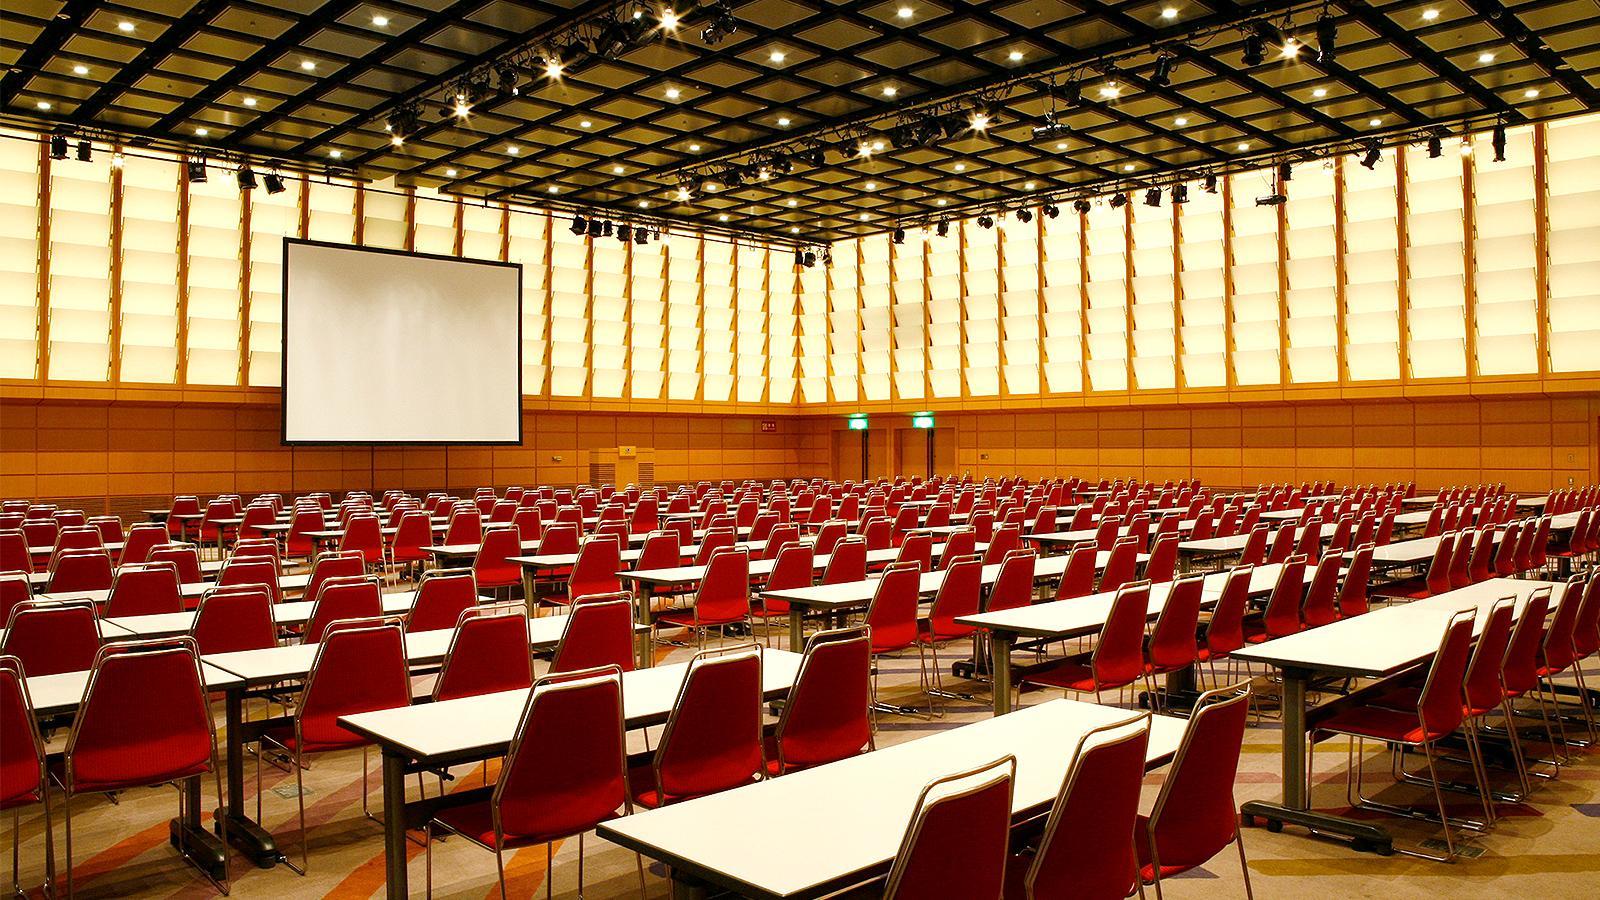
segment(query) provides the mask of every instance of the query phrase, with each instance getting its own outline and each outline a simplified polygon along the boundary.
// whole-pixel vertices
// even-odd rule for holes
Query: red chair
[[[763,591],[787,590],[811,586],[815,572],[815,557],[811,546],[795,543],[781,547],[763,586]],[[771,646],[771,619],[788,617],[791,606],[783,600],[762,596],[757,598],[759,605],[752,607],[752,616],[768,624],[767,645]]]
[[[1006,872],[1016,758],[1007,756],[979,767],[933,781],[919,795],[883,894],[885,900],[944,900],[948,898],[996,898],[1002,895]]]
[[[1471,529],[1463,529],[1457,536],[1455,544],[1451,552],[1451,560],[1449,569],[1450,589],[1459,589],[1471,585],[1473,581],[1470,566],[1473,553],[1474,533]]]
[[[382,616],[381,591],[378,580],[373,576],[336,577],[327,579],[312,599],[313,605],[303,630],[302,644],[314,644],[322,641],[331,624],[340,620],[377,618]]]
[[[0,656],[0,811],[12,810],[13,814],[13,892],[19,896],[26,896],[20,885],[19,858],[21,809],[36,804],[42,805],[45,840],[45,892],[49,897],[55,878],[52,821],[48,792],[45,746],[38,729],[37,718],[28,693],[22,660],[11,656]]]
[[[230,554],[234,558],[257,557],[270,559],[281,568],[281,550],[275,539],[270,538],[242,538],[235,542]]]
[[[51,567],[46,591],[50,593],[68,593],[109,590],[115,575],[110,556],[103,550],[69,550],[56,556]]]
[[[1396,772],[1403,774],[1403,749],[1421,749],[1427,762],[1428,777],[1436,783],[1434,794],[1445,837],[1446,851],[1442,857],[1419,848],[1405,850],[1408,854],[1446,862],[1456,857],[1456,848],[1450,825],[1452,821],[1437,786],[1438,775],[1434,761],[1437,743],[1453,734],[1464,722],[1462,687],[1473,639],[1475,608],[1451,614],[1414,709],[1408,711],[1384,708],[1377,705],[1356,705],[1344,709],[1319,723],[1319,730],[1324,733],[1350,737],[1355,761],[1347,774],[1347,790],[1355,807],[1413,815],[1409,810],[1367,801],[1361,793],[1361,755],[1366,739],[1401,748],[1402,755],[1395,759]],[[1476,765],[1472,771],[1481,793],[1488,793]],[[1315,741],[1310,744],[1314,761]],[[1314,772],[1314,765],[1308,765],[1308,772]]]
[[[1062,600],[1085,596],[1093,593],[1097,559],[1099,551],[1092,541],[1085,541],[1078,544],[1069,551],[1068,559],[1062,575],[1058,583],[1054,599]]]
[[[75,794],[121,792],[140,787],[155,787],[212,773],[217,791],[217,808],[222,808],[222,786],[214,723],[195,642],[187,637],[108,644],[95,655],[85,694],[67,741],[63,765],[50,774],[64,794],[67,895],[74,891],[71,804]],[[201,870],[225,895],[228,891],[227,878],[217,881]],[[217,823],[226,846],[226,824]]]
[[[465,545],[476,544],[481,541],[483,525],[481,512],[466,508],[457,508],[449,517],[447,526],[442,543],[448,545]]]
[[[1058,688],[1069,692],[1093,694],[1098,703],[1100,691],[1127,688],[1144,676],[1143,641],[1149,606],[1150,585],[1144,582],[1134,582],[1119,588],[1113,599],[1098,641],[1087,663],[1071,658],[1060,660],[1027,672],[1018,682],[1018,696],[1029,685]]]
[[[544,843],[547,849],[545,877],[548,891],[553,891],[553,842],[577,833],[579,840],[579,896],[583,889],[583,834],[606,820],[633,813],[628,781],[621,672],[606,666],[540,679],[531,691],[493,793],[488,799],[442,810],[425,824],[427,855],[426,863],[428,895],[432,890],[432,837],[436,829],[452,833],[495,853],[501,894],[506,892],[504,851]],[[641,895],[645,889],[642,861],[637,858]]]
[[[630,532],[643,534],[656,531],[659,527],[660,521],[657,501],[653,498],[641,498],[635,505],[629,519]]]
[[[549,670],[551,674],[612,666],[624,672],[633,670],[635,657],[634,642],[634,598],[628,591],[609,594],[581,596],[574,600],[560,640],[555,650]]]
[[[1434,553],[1424,574],[1403,580],[1381,585],[1373,593],[1387,598],[1420,599],[1447,592],[1452,589],[1451,569],[1454,550],[1459,538],[1454,533],[1445,533],[1437,538],[1437,543]]]
[[[821,578],[821,584],[834,584],[865,580],[867,564],[867,545],[859,536],[851,536],[840,541],[833,547]],[[823,551],[819,547],[815,552],[822,556]]]
[[[1338,613],[1340,618],[1346,618],[1367,612],[1369,607],[1368,594],[1368,583],[1375,546],[1369,543],[1358,546],[1351,559],[1338,595]]]
[[[306,755],[358,748],[363,750],[363,810],[367,810],[367,778],[366,751],[369,741],[337,724],[340,717],[407,706],[411,704],[411,688],[402,630],[397,620],[355,619],[328,630],[317,650],[291,723],[271,726],[260,735],[256,763],[256,822],[262,822],[260,764],[269,747],[290,756],[298,790],[301,864],[284,863],[303,876],[308,865],[308,830],[304,812],[303,760]]]
[[[199,521],[196,540],[202,547],[208,542],[217,546],[220,557],[221,548],[233,530],[231,526],[220,525],[218,520],[237,518],[239,514],[231,500],[218,497],[210,501],[206,506],[203,516]]]
[[[984,610],[990,612],[1024,607],[1032,604],[1037,554],[1031,550],[1014,550],[1001,561],[993,583],[990,587]]]
[[[839,520],[829,520],[821,523],[813,546],[817,555],[830,555],[838,543],[847,537],[846,522]]]
[[[1267,553],[1267,545],[1270,527],[1265,524],[1249,528],[1244,546],[1241,552],[1240,565],[1260,565],[1266,563]],[[1257,508],[1252,507],[1252,512]]]
[[[1307,628],[1314,628],[1329,624],[1340,618],[1338,603],[1338,586],[1343,560],[1342,553],[1331,552],[1321,558],[1313,573],[1309,587],[1306,592],[1301,615]]]
[[[168,562],[176,566],[182,584],[199,584],[205,580],[198,550],[194,545],[169,543],[156,546],[151,549],[146,561],[150,563]]]
[[[118,568],[104,607],[104,615],[108,617],[133,616],[182,612],[185,607],[176,567],[170,563],[132,564]]]
[[[580,552],[579,531],[578,526],[570,523],[551,523],[545,527],[540,537],[535,555],[574,555]]]
[[[1476,532],[1476,540],[1471,546],[1470,558],[1467,563],[1469,583],[1476,583],[1493,577],[1493,561],[1496,533],[1492,527],[1485,527]]]
[[[360,553],[365,564],[370,567],[380,566],[384,562],[385,546],[380,519],[373,513],[357,513],[350,516],[344,524],[344,531],[339,544],[339,553]]]
[[[202,596],[190,630],[190,637],[194,639],[202,655],[261,649],[277,646],[277,628],[273,614],[271,594],[264,585],[235,585],[213,589]]]
[[[507,525],[491,525],[485,533],[471,568],[478,587],[493,590],[504,588],[508,589],[521,586],[522,580],[522,567],[510,558],[523,554],[520,537],[514,526]]]
[[[657,531],[647,534],[641,548],[640,553],[632,568],[638,571],[678,567],[682,562],[682,553],[677,534],[670,531]]]
[[[425,511],[414,510],[401,513],[395,532],[388,542],[388,564],[398,567],[417,568],[430,559],[430,554],[425,549],[433,544],[432,519]]]
[[[925,533],[915,533],[906,535],[897,553],[895,562],[915,562],[919,564],[923,572],[933,571],[932,557],[933,551],[933,539],[931,534]]]
[[[418,580],[412,607],[405,614],[405,632],[412,633],[440,630],[455,627],[463,612],[479,604],[478,587],[471,568],[431,569]]]
[[[528,688],[533,684],[533,667],[525,608],[520,602],[476,605],[461,612],[451,642],[432,692],[435,701]]]
[[[1580,657],[1576,652],[1575,637],[1578,626],[1579,611],[1582,606],[1586,583],[1584,575],[1574,575],[1568,580],[1564,592],[1557,602],[1545,632],[1537,675],[1545,682],[1547,695],[1553,699],[1553,708],[1560,709],[1555,699],[1560,696],[1556,691],[1555,677],[1571,670],[1577,683],[1581,716],[1586,725],[1590,744],[1595,740],[1595,717],[1581,669],[1575,666]]]
[[[663,626],[689,629],[694,632],[698,648],[703,646],[706,632],[715,627],[725,636],[727,626],[737,623],[751,623],[748,550],[733,548],[720,548],[709,560],[693,603],[690,607],[670,610],[655,617],[652,627],[653,633]]]
[[[568,579],[566,596],[551,598],[559,603],[571,603],[574,598],[588,595],[616,593],[622,589],[618,573],[624,568],[621,559],[621,545],[614,536],[593,535],[586,539],[577,551],[577,558]]]
[[[62,529],[58,523],[52,519],[27,519],[22,523],[21,530],[25,536],[27,546],[31,548],[55,548]],[[42,553],[34,554],[41,557],[40,562],[48,562],[48,558]]]
[[[651,809],[731,789],[761,778],[766,772],[762,731],[762,673],[760,645],[751,645],[698,652],[691,660],[659,744],[648,766],[634,767],[628,774],[634,803]]]
[[[1145,566],[1144,573],[1145,579],[1154,583],[1163,583],[1172,581],[1176,570],[1179,536],[1174,533],[1165,533],[1156,537],[1151,547],[1150,554]]]
[[[190,495],[183,495],[174,498],[170,507],[166,522],[170,537],[181,540],[198,527],[199,519],[203,514],[198,497]]]
[[[920,565],[914,563],[894,563],[885,568],[879,577],[866,613],[866,623],[870,640],[869,648],[872,658],[900,652],[913,647],[918,649],[924,690],[929,687],[923,645],[919,640]],[[876,666],[873,675],[873,696],[876,696]]]
[[[1204,662],[1211,671],[1213,683],[1217,683],[1215,662],[1246,646],[1244,624],[1254,572],[1254,566],[1239,566],[1228,571],[1224,585],[1205,630],[1203,641],[1197,649],[1197,662]]]
[[[1022,548],[1020,526],[1009,524],[1000,527],[995,530],[983,555],[983,560],[986,565],[999,563],[1003,559],[1011,552]]]
[[[1249,871],[1239,827],[1239,819],[1233,791],[1250,704],[1248,683],[1205,693],[1197,700],[1177,752],[1149,815],[1138,817],[1135,842],[1140,864],[1140,881],[1155,885],[1158,900],[1161,881],[1203,865],[1232,843],[1237,845],[1247,896],[1251,896]]]
[[[917,640],[928,647],[932,660],[932,687],[927,692],[933,697],[947,697],[952,696],[942,687],[942,671],[937,652],[939,644],[970,637],[975,633],[976,627],[959,624],[956,619],[978,613],[981,609],[982,593],[982,561],[976,554],[948,559],[948,566],[927,618],[919,620]],[[1031,588],[1031,570],[1029,579]]]
[[[870,717],[871,697],[871,659],[866,629],[858,627],[818,632],[808,640],[800,666],[773,737],[767,741],[766,760],[768,776],[776,776],[852,757],[875,747]]]
[[[1197,634],[1204,587],[1204,574],[1194,573],[1180,578],[1172,584],[1148,640],[1144,657],[1144,679],[1155,710],[1160,711],[1164,706],[1164,700],[1154,681],[1156,677],[1172,675],[1190,670],[1198,660]]]
[[[976,553],[976,533],[971,527],[949,534],[941,550],[939,568],[947,568],[951,559],[972,555]]]
[[[277,520],[277,512],[270,504],[255,503],[245,509],[238,527],[238,536],[240,540],[265,538],[269,535],[259,528],[263,525],[275,524]]]
[[[268,588],[275,603],[281,601],[282,597],[279,579],[279,567],[275,560],[264,557],[232,557],[224,562],[217,581],[218,586],[226,586],[240,584],[259,584]]]
[[[1125,537],[1116,540],[1112,547],[1098,587],[1098,592],[1107,593],[1118,590],[1121,586],[1134,580],[1138,562],[1138,549],[1136,539]]]
[[[1074,749],[1069,767],[1036,848],[1011,857],[1007,870],[1005,900],[1043,900],[1056,897],[1123,898],[1132,894],[1138,883],[1137,855],[1133,838],[1138,816],[1140,792],[1146,765],[1150,718],[1148,713],[1126,721],[1100,726],[1085,733]]]
[[[32,573],[34,569],[26,533],[19,529],[0,530],[0,572],[13,572]]]
[[[695,557],[695,565],[706,565],[714,554],[719,550],[734,547],[737,541],[735,530],[731,527],[712,527],[704,532],[700,540],[699,547]]]
[[[1246,622],[1247,642],[1252,643],[1262,643],[1269,640],[1298,633],[1306,627],[1300,613],[1304,595],[1306,558],[1298,556],[1292,556],[1282,564],[1263,613],[1259,620]]]
[[[316,507],[296,507],[290,521],[290,527],[285,539],[284,556],[292,558],[303,558],[312,556],[317,552],[318,543],[309,533],[322,531],[327,528],[326,520],[322,510]]]
[[[535,542],[539,540],[543,531],[543,523],[542,518],[537,508],[529,506],[520,506],[512,518],[512,523],[518,530],[521,540],[525,542]]]
[[[84,525],[62,527],[54,543],[49,562],[53,566],[56,559],[64,552],[82,550],[105,551],[104,542],[98,529]]]
[[[1523,528],[1520,522],[1512,522],[1507,525],[1503,533],[1495,554],[1493,566],[1495,577],[1511,577],[1518,571],[1516,558]]]

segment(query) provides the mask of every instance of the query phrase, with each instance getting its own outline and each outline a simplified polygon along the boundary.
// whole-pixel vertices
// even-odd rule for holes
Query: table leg
[[[236,689],[225,692],[226,728],[226,809],[218,813],[227,817],[227,835],[230,842],[260,868],[272,868],[281,858],[272,835],[247,815],[245,811],[244,778],[244,757],[243,689]]]
[[[1281,709],[1282,713],[1282,746],[1283,804],[1290,809],[1305,810],[1309,808],[1308,787],[1306,765],[1307,736],[1306,731],[1306,696],[1308,673],[1301,670],[1288,669],[1283,672]]]
[[[219,880],[226,878],[226,848],[219,838],[207,831],[201,823],[202,786],[204,775],[184,779],[181,789],[183,793],[183,815],[169,821],[169,842],[182,854],[214,879]]]
[[[635,597],[636,606],[635,610],[637,623],[644,626],[645,630],[635,635],[637,662],[638,668],[650,668],[653,663],[652,635],[649,629],[651,622],[651,595],[649,586],[641,586]]]
[[[403,900],[408,897],[407,844],[405,825],[405,758],[385,750],[382,756],[386,896],[392,900]]]
[[[1011,712],[1011,668],[1010,657],[1012,645],[1012,636],[999,632],[990,632],[990,654],[992,666],[993,715],[1003,715]]]
[[[532,569],[523,566],[521,574],[527,617],[532,618],[537,615],[537,602],[535,594],[535,580]]]
[[[800,606],[791,604],[788,615],[789,621],[790,652],[802,652],[804,645],[803,611]]]
[[[710,895],[705,886],[680,874],[677,870],[673,870],[670,877],[670,894],[671,900],[702,900]]]

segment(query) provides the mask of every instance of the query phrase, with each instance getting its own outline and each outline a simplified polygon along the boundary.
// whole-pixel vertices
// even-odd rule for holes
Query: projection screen
[[[283,441],[287,444],[344,443],[448,443],[515,444],[521,441],[521,265],[285,239],[283,277]]]

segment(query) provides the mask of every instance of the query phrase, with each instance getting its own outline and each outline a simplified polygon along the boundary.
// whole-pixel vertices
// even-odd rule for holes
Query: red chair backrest
[[[1263,614],[1263,624],[1268,635],[1275,638],[1297,633],[1305,628],[1301,616],[1301,607],[1304,595],[1306,558],[1296,554],[1283,562]]]
[[[1223,590],[1212,612],[1205,636],[1207,650],[1212,657],[1224,656],[1244,646],[1243,622],[1248,606],[1250,586],[1254,571],[1254,566],[1239,566],[1229,571],[1224,583]]]
[[[1573,640],[1576,658],[1584,659],[1600,650],[1600,569],[1596,569],[1591,572],[1584,590],[1584,600],[1578,610],[1575,622]]]
[[[999,562],[1012,552],[1021,548],[1021,531],[1020,526],[1013,524],[1007,524],[995,529],[984,552],[984,564],[994,564]]]
[[[1513,696],[1519,696],[1537,686],[1541,647],[1545,634],[1545,621],[1552,593],[1548,586],[1533,590],[1516,623],[1502,665],[1502,670],[1505,687]]]
[[[169,563],[131,564],[118,569],[104,608],[104,616],[135,616],[183,612],[185,603],[181,595],[181,586],[175,565]]]
[[[154,547],[149,553],[146,561],[151,563],[170,562],[176,566],[182,584],[197,584],[205,580],[202,570],[198,550],[195,546],[187,544],[164,544]]]
[[[210,590],[201,598],[190,633],[203,655],[261,649],[277,645],[277,630],[272,611],[273,599],[267,588],[261,585],[235,585]]]
[[[53,593],[108,590],[115,576],[110,555],[102,550],[69,550],[59,554],[53,559],[47,591]]]
[[[1453,733],[1463,720],[1463,679],[1470,656],[1473,637],[1475,609],[1460,611],[1452,615],[1444,630],[1440,645],[1423,686],[1417,710],[1426,736],[1437,737]]]
[[[494,587],[520,584],[522,571],[520,564],[512,562],[511,558],[522,554],[520,535],[514,525],[490,525],[484,536],[472,566],[472,572],[479,583]]]
[[[862,627],[814,633],[807,643],[800,668],[777,727],[778,772],[811,767],[854,756],[873,745],[870,715],[870,653],[868,637]]]
[[[885,900],[942,900],[946,898],[999,898],[1004,884],[1011,819],[1012,786],[1015,779],[1016,759],[1008,756],[987,765],[934,781],[923,790],[892,868],[884,895]]]
[[[12,656],[0,656],[0,808],[12,808],[41,800],[45,785],[44,774],[45,750],[37,725],[37,720],[28,694],[22,660]]]
[[[634,609],[632,595],[626,591],[609,594],[583,596],[575,598],[549,671],[553,673],[567,672],[613,665],[623,672],[634,669]]]
[[[344,524],[344,533],[340,541],[339,548],[341,552],[360,552],[365,563],[372,564],[381,563],[383,559],[384,545],[381,522],[375,514],[363,512],[351,515]]]
[[[235,556],[226,561],[218,577],[218,585],[223,586],[239,584],[258,584],[268,587],[275,603],[281,600],[279,580],[279,566],[275,560],[267,557],[239,557]]]
[[[1348,617],[1362,614],[1368,611],[1368,582],[1374,550],[1374,545],[1367,543],[1358,546],[1350,562],[1339,592],[1337,605],[1340,617]]]
[[[34,571],[27,535],[20,529],[0,530],[0,572],[15,572],[30,573]]]
[[[339,717],[411,705],[411,687],[402,631],[398,621],[358,620],[330,630],[318,646],[295,717],[303,750],[359,744],[361,739],[338,724]]]
[[[1476,713],[1497,708],[1505,698],[1502,680],[1502,664],[1511,636],[1515,599],[1514,595],[1498,599],[1488,610],[1485,621],[1464,676],[1463,691],[1465,705]]]
[[[13,606],[0,648],[0,654],[18,657],[29,677],[88,670],[92,667],[100,642],[95,605],[86,600],[51,601],[27,600]]]
[[[1037,554],[1031,550],[1012,550],[999,564],[999,569],[988,593],[987,601],[984,606],[985,611],[996,611],[1024,607],[1032,604]]]
[[[1249,708],[1249,693],[1220,690],[1202,695],[1189,721],[1173,763],[1150,814],[1145,834],[1137,838],[1148,842],[1162,867],[1185,869],[1202,865],[1237,837],[1237,806],[1232,795]],[[1151,875],[1149,864],[1145,866],[1145,876]]]
[[[1153,542],[1145,568],[1145,579],[1155,583],[1164,583],[1172,580],[1176,571],[1179,537],[1176,533],[1165,533],[1158,536]],[[1169,521],[1173,518],[1169,516]]]
[[[18,572],[0,572],[0,624],[8,621],[12,610],[16,605],[34,597],[32,586],[26,573]]]
[[[1471,563],[1475,533],[1472,529],[1463,529],[1458,535],[1451,553],[1451,563],[1449,569],[1450,587],[1455,590],[1472,584]]]
[[[578,554],[580,550],[578,526],[572,523],[554,522],[545,526],[540,537],[536,553],[538,555],[557,555]]]
[[[1120,516],[1105,516],[1100,521],[1096,528],[1094,540],[1099,550],[1109,551],[1120,535],[1122,520]]]
[[[1506,577],[1514,574],[1518,571],[1516,562],[1517,550],[1521,537],[1522,525],[1517,522],[1511,522],[1505,528],[1494,558],[1494,571],[1497,576]]]
[[[1122,686],[1131,683],[1143,674],[1143,642],[1150,598],[1150,585],[1146,582],[1133,582],[1118,588],[1092,656],[1091,667],[1097,685],[1102,689]]]
[[[956,624],[956,618],[977,614],[981,610],[982,592],[982,561],[976,554],[948,559],[944,577],[935,595],[928,622],[928,630],[932,640],[949,640],[971,634],[975,629],[971,626]]]
[[[454,628],[463,613],[478,604],[477,583],[471,570],[464,568],[438,569],[427,571],[418,582],[412,607],[405,616],[405,631],[411,633]]]
[[[1240,564],[1245,565],[1258,565],[1266,562],[1268,538],[1271,529],[1269,525],[1263,524],[1249,528],[1244,546],[1241,551]]]
[[[676,567],[682,563],[681,549],[677,534],[671,531],[656,531],[648,534],[641,548],[640,554],[632,567],[637,570],[646,570]]]
[[[1149,717],[1141,717],[1096,728],[1081,737],[1023,882],[1028,898],[1081,897],[1122,898],[1135,890],[1137,860],[1133,837],[1136,825],[1149,736]]]
[[[1428,594],[1433,595],[1451,591],[1451,568],[1453,553],[1459,537],[1454,533],[1446,532],[1438,537],[1435,550],[1426,573],[1425,581]]]
[[[737,541],[735,529],[729,527],[714,527],[705,531],[701,538],[696,556],[696,565],[706,565],[717,550],[732,547]]]
[[[1150,665],[1160,671],[1170,671],[1191,665],[1197,659],[1197,634],[1205,577],[1199,573],[1184,576],[1173,583],[1150,636],[1148,658]]]
[[[305,625],[302,642],[308,644],[321,642],[331,623],[341,620],[375,618],[381,616],[381,590],[376,578],[363,576],[331,578],[325,581],[313,599],[312,611]]]
[[[1585,583],[1583,574],[1570,577],[1561,596],[1557,601],[1546,631],[1542,654],[1544,667],[1549,675],[1558,674],[1571,666],[1576,659],[1573,640],[1577,624],[1578,610],[1582,603]]]
[[[1137,541],[1132,538],[1119,538],[1110,549],[1110,553],[1098,587],[1099,592],[1108,592],[1117,590],[1123,585],[1134,580],[1137,566]]]
[[[433,699],[440,700],[527,688],[533,684],[533,670],[525,611],[522,602],[477,605],[462,612],[433,692]]]
[[[703,621],[724,622],[745,618],[750,614],[750,571],[748,551],[742,548],[723,547],[714,552],[708,562],[695,601],[695,607],[698,618]]]
[[[425,548],[433,544],[433,533],[429,514],[420,510],[402,512],[390,541],[391,557],[395,562],[408,562],[428,559],[429,555],[425,552]]]
[[[482,535],[482,514],[477,510],[458,508],[449,517],[443,543],[448,545],[475,544],[480,542]]]
[[[622,811],[632,811],[628,788],[621,671],[608,667],[598,667],[540,679],[530,693],[492,798],[499,830],[505,840],[542,839],[585,832]]]
[[[84,699],[66,745],[67,769],[73,790],[101,792],[151,785],[211,770],[215,753],[213,723],[195,643],[186,637],[144,642],[107,645],[96,655]]]
[[[918,562],[923,572],[933,571],[932,559],[933,541],[932,535],[927,533],[907,534],[896,556],[896,562]]]
[[[951,559],[975,554],[976,538],[976,531],[970,528],[949,534],[941,551],[940,562],[940,568],[947,568]]]
[[[1339,618],[1337,600],[1338,586],[1343,559],[1342,553],[1331,552],[1321,558],[1313,573],[1310,585],[1306,593],[1302,614],[1307,627],[1320,627],[1331,623]]]
[[[27,546],[32,547],[54,548],[61,532],[61,527],[55,520],[30,518],[25,520],[22,524],[21,529],[25,536]]]
[[[889,652],[911,646],[916,640],[921,568],[918,563],[895,563],[886,567],[878,580],[866,617],[873,653]]]
[[[1069,552],[1067,561],[1055,593],[1055,600],[1062,600],[1085,596],[1094,592],[1094,586],[1097,569],[1096,564],[1099,551],[1093,541],[1083,541],[1074,546]]]
[[[365,574],[365,561],[358,553],[329,552],[321,554],[314,560],[307,585],[303,592],[303,597],[308,600],[315,600],[323,584],[331,578],[340,578],[359,577]]]
[[[757,646],[697,654],[692,660],[653,760],[658,790],[663,800],[675,801],[722,791],[748,783],[763,768],[761,655]]]
[[[864,580],[866,576],[867,547],[865,541],[858,536],[851,536],[840,541],[833,547],[821,579],[822,585]],[[820,555],[823,551],[819,546],[816,552]]]
[[[617,574],[623,567],[621,560],[621,546],[615,537],[596,535],[586,538],[577,552],[577,558],[568,580],[568,597],[573,598],[586,595],[613,593],[621,590],[621,583]]]

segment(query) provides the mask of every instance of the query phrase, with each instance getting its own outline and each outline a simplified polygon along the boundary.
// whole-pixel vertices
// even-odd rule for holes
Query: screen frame
[[[280,443],[285,446],[521,446],[526,439],[526,425],[523,417],[524,367],[520,356],[523,344],[524,310],[522,263],[401,250],[284,236],[283,241],[283,262],[281,266],[280,415]],[[517,366],[516,439],[498,440],[290,440],[287,435],[289,399],[289,248],[295,244],[309,246],[509,268],[516,271]]]

